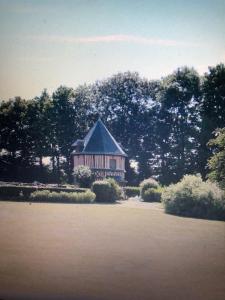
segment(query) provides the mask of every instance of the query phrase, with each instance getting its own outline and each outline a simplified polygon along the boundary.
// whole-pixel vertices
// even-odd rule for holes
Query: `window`
[[[115,170],[116,168],[116,159],[110,159],[110,169]]]

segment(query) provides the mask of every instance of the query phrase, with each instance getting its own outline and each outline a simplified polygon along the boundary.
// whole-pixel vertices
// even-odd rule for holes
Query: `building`
[[[99,119],[94,125],[88,133],[83,140],[78,140],[74,142],[72,146],[74,149],[72,153],[72,156],[74,168],[80,165],[84,165],[89,167],[95,175],[97,179],[101,179],[107,177],[112,177],[119,181],[123,181],[125,174],[125,157],[127,156],[120,146],[113,137],[101,120]]]

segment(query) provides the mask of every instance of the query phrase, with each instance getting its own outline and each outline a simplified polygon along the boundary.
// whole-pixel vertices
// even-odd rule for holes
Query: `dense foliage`
[[[93,182],[93,176],[91,171],[89,167],[88,166],[80,165],[81,166],[77,166],[74,170],[74,176],[75,180],[79,185],[81,188],[85,188],[90,187],[92,182]]]
[[[77,188],[69,188],[41,186],[34,186],[18,185],[14,185],[10,184],[12,185],[0,185],[0,200],[23,200],[27,201],[31,193],[38,191],[48,190],[50,192],[54,192],[79,193],[86,192],[87,189]]]
[[[223,128],[225,123],[225,67],[222,63],[214,67],[210,67],[207,73],[201,78],[194,69],[185,67],[178,69],[168,76],[157,81],[141,78],[137,73],[131,72],[120,73],[93,84],[80,86],[76,89],[60,86],[51,96],[45,91],[38,97],[28,100],[21,99],[20,97],[0,102],[0,180],[7,181],[20,181],[31,182],[35,180],[42,182],[72,182],[72,164],[70,154],[74,140],[84,137],[88,130],[100,115],[113,135],[123,146],[130,160],[136,161],[138,168],[138,173],[131,168],[127,159],[126,164],[126,178],[131,185],[136,185],[145,178],[156,177],[161,184],[166,185],[179,180],[186,174],[200,173],[205,178],[209,171],[207,162],[214,152],[208,145],[209,140],[213,138],[213,132],[218,128]]]
[[[115,202],[115,201],[120,199],[121,195],[121,189],[117,183],[112,179],[105,179],[107,180],[95,181],[92,185],[92,191],[95,193],[96,197],[96,202],[106,203],[109,202]]]
[[[210,140],[209,145],[210,146],[214,149],[214,153],[212,157],[209,159],[208,163],[210,172],[208,176],[210,180],[218,182],[221,188],[225,189],[225,128],[222,129],[217,131],[215,134],[216,135],[214,139]]]
[[[162,194],[162,201],[164,204],[166,212],[173,214],[191,217],[225,220],[225,202],[224,193],[215,183],[209,182],[204,182],[200,176],[186,175],[181,181],[176,184],[173,184],[166,188],[164,190]]]
[[[161,198],[161,189],[158,182],[154,179],[153,178],[149,178],[144,180],[140,183],[140,194],[142,199],[147,202],[159,202]]]
[[[159,188],[149,188],[143,192],[142,195],[142,199],[146,202],[160,202],[161,198],[162,190]]]
[[[131,197],[140,196],[140,187],[131,186],[127,186],[123,188],[124,194],[125,192],[125,197],[127,198]]]
[[[30,201],[35,202],[57,202],[62,203],[60,202],[67,203],[90,203],[94,202],[95,198],[95,194],[89,190],[86,191],[82,193],[78,193],[74,192],[70,193],[66,192],[53,192],[46,190],[42,190],[44,191],[39,191],[33,192],[30,196]]]

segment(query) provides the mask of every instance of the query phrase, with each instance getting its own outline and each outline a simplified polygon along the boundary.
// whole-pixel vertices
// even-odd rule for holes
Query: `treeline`
[[[129,72],[117,74],[103,81],[99,81],[92,85],[82,85],[75,89],[61,86],[50,96],[45,90],[40,96],[30,100],[25,100],[18,97],[5,101],[0,101],[0,180],[15,181],[72,182],[71,144],[78,138],[82,138],[100,115],[104,122],[115,137],[123,146],[129,157],[138,163],[138,174],[136,174],[127,161],[127,172],[126,177],[130,184],[154,175],[163,185],[175,182],[187,174],[201,173],[204,178],[208,172],[206,163],[214,151],[208,145],[209,140],[213,137],[213,133],[216,129],[225,127],[225,67],[222,63],[214,67],[210,67],[207,73],[201,78],[194,69],[185,67],[177,69],[174,73],[160,80],[149,80],[142,78],[136,73]],[[48,167],[46,163],[46,157],[51,158]]]

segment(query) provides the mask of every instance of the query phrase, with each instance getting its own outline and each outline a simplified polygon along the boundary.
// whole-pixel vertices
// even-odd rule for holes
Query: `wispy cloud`
[[[45,56],[47,57],[26,56],[27,57],[23,56],[25,57],[17,57],[17,60],[24,62],[37,62],[37,63],[41,62],[39,63],[44,62],[50,62],[54,60],[54,58],[53,57],[49,57]]]
[[[68,36],[50,35],[46,35],[34,36],[30,37],[30,38],[47,42],[64,43],[86,44],[97,43],[112,43],[121,42],[141,44],[150,45],[156,45],[168,47],[172,46],[179,46],[183,47],[192,46],[199,46],[195,43],[189,43],[181,41],[165,39],[161,39],[145,37],[141,36],[129,35],[119,34],[115,34],[117,35],[108,35],[96,36],[80,37]]]

